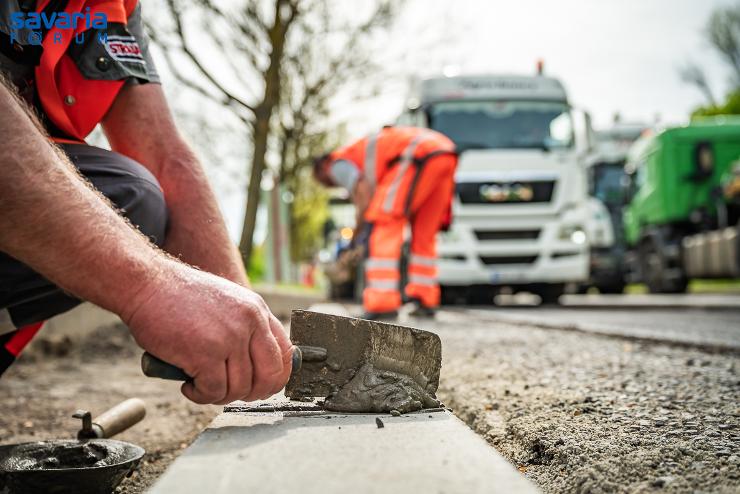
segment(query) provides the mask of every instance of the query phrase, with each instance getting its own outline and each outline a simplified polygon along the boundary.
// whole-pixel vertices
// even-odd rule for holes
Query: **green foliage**
[[[323,246],[323,228],[329,216],[328,201],[328,194],[321,186],[314,181],[310,175],[311,169],[304,168],[299,174],[290,211],[291,218],[290,231],[290,244],[291,259],[295,262],[308,261],[312,260],[315,254]]]
[[[701,67],[695,64],[691,63],[682,70],[682,78],[699,89],[706,96],[707,105],[698,108],[692,113],[692,117],[740,114],[740,3],[716,8],[709,19],[704,33],[707,40],[714,51],[724,62],[729,74],[731,91],[724,102],[717,102],[713,96],[713,92]]]
[[[263,280],[264,280],[266,271],[266,261],[265,248],[264,244],[254,247],[247,270],[249,278],[252,283],[258,283]]]
[[[692,117],[700,117],[724,115],[740,115],[740,89],[739,89],[729,94],[726,101],[718,105],[710,105],[698,108],[692,113]]]

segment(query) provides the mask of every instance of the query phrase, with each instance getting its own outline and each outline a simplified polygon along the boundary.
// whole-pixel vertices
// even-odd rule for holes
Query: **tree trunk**
[[[265,158],[269,133],[269,118],[260,117],[258,116],[252,129],[251,136],[254,148],[251,166],[250,177],[247,193],[247,199],[242,231],[240,240],[239,247],[245,266],[249,267],[249,264],[253,250],[253,238],[256,225],[256,220],[261,194],[261,184],[262,176],[266,163]]]
[[[267,146],[270,133],[270,122],[275,109],[280,102],[280,71],[288,29],[294,20],[297,13],[297,7],[286,0],[276,0],[273,25],[268,32],[271,48],[269,65],[264,74],[264,93],[262,101],[256,108],[252,136],[254,150],[253,154],[245,215],[239,247],[244,263],[248,268],[253,250],[253,237],[256,223],[256,219],[260,198],[260,187],[262,175],[266,165],[266,158]],[[290,6],[288,18],[283,18],[283,6]]]

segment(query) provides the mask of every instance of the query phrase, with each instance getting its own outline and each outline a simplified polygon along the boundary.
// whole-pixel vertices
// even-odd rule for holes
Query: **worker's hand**
[[[266,398],[280,391],[287,381],[291,370],[292,346],[281,324],[270,311],[262,298],[251,290],[211,274],[197,270],[175,261],[167,260],[131,303],[132,307],[121,315],[139,345],[155,356],[184,370],[193,380],[182,385],[182,394],[196,403],[224,404],[239,399],[247,401]]]

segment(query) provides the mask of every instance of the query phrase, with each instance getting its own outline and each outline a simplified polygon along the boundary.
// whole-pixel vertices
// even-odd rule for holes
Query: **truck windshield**
[[[430,105],[427,110],[430,127],[446,135],[454,141],[460,150],[471,149],[492,149],[503,148],[526,149],[531,148],[542,149],[563,148],[573,146],[573,127],[568,106],[564,103],[528,101],[446,101]]]
[[[623,197],[626,178],[623,165],[619,163],[613,164],[602,164],[594,166],[592,172],[591,195],[599,199],[608,206],[621,206],[623,202]]]

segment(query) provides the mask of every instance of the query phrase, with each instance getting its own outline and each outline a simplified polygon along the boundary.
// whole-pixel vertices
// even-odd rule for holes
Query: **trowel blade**
[[[292,374],[284,392],[289,398],[325,397],[335,392],[349,381],[363,364],[372,364],[376,369],[398,372],[409,376],[433,396],[438,387],[441,364],[441,342],[437,335],[429,332],[392,324],[301,310],[293,310],[291,318],[290,335],[294,345],[321,347],[327,349],[327,359],[322,362],[304,362],[300,370]]]

